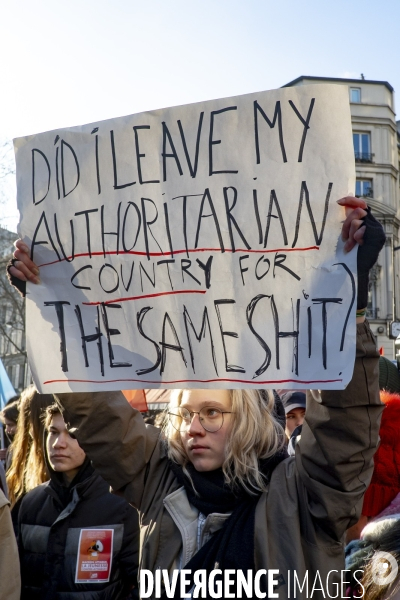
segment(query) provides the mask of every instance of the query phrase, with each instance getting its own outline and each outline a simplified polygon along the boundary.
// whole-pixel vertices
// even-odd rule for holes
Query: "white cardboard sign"
[[[352,376],[355,346],[356,250],[345,256],[340,234],[344,211],[335,202],[354,188],[354,164],[347,88],[336,85],[313,85],[287,88],[169,108],[41,134],[15,140],[19,208],[21,213],[20,235],[31,246],[33,259],[40,267],[41,285],[27,285],[27,347],[35,383],[41,392],[52,392],[163,387],[216,387],[343,388]]]

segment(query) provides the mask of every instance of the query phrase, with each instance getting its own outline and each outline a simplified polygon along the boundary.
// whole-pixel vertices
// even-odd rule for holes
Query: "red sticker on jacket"
[[[82,529],[80,533],[77,561],[75,583],[103,583],[109,581],[112,561],[113,541],[114,529]]]

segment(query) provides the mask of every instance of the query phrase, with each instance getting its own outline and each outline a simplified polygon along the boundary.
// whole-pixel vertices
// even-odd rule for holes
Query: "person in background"
[[[346,547],[346,568],[350,571],[352,580],[345,597],[350,598],[364,598],[368,600],[400,600],[400,512],[389,516],[384,516],[371,520],[362,531],[360,539],[352,542]]]
[[[41,416],[44,409],[54,402],[53,396],[49,394],[39,394],[32,384],[22,392],[19,406],[20,410],[17,427],[12,447],[12,460],[6,475],[12,516],[15,530],[17,525],[18,511],[22,498],[27,492],[48,479],[43,450],[43,427]]]
[[[4,468],[2,463],[0,460],[0,490],[3,492],[7,499],[8,499],[8,489],[6,481],[6,477]]]
[[[10,514],[9,502],[2,491],[0,489],[0,600],[20,600],[21,586],[20,572],[18,551]]]
[[[303,424],[306,410],[306,396],[305,392],[295,390],[293,391],[289,391],[282,394],[281,399],[283,403],[285,411],[285,417],[286,421],[285,432],[288,438],[289,439],[295,429],[299,426]]]
[[[150,410],[148,415],[143,415],[145,423],[151,425],[153,425],[157,427],[161,427],[163,421],[165,416],[165,411],[162,409],[157,409],[155,410]]]
[[[8,403],[0,413],[0,420],[3,424],[4,430],[8,443],[4,449],[0,449],[0,460],[5,460],[5,469],[8,470],[11,462],[11,452],[10,447],[15,435],[19,413],[19,404],[18,399]]]
[[[303,391],[292,390],[282,393],[281,398],[285,412],[285,432],[288,439],[288,451],[289,455],[295,455],[295,447],[301,438],[302,426],[304,421],[306,410],[306,393]]]
[[[382,390],[380,393],[380,397],[385,406],[382,417],[380,429],[380,444],[374,457],[374,470],[370,484],[364,496],[361,516],[358,522],[346,532],[346,543],[359,539],[363,529],[372,519],[379,518],[384,510],[391,504],[400,493],[400,394],[392,393]]]
[[[378,585],[375,577],[379,569],[379,561],[386,558],[381,553],[389,553],[397,563],[397,568],[400,568],[400,394],[381,390],[380,396],[385,408],[383,412],[379,434],[381,439],[379,447],[374,457],[374,470],[370,484],[364,496],[361,518],[346,534],[346,567],[354,573],[358,570],[363,571],[363,576],[357,576],[365,590],[364,597],[370,600],[387,599],[400,600],[400,579],[399,575],[392,581],[385,581],[395,568],[395,563],[384,569],[382,582]],[[350,590],[353,598],[360,597],[362,589],[354,577]]]
[[[390,392],[400,394],[400,375],[396,364],[395,364],[384,356],[380,356],[379,363],[379,384],[380,390],[384,390]]]
[[[22,585],[22,600],[67,600],[87,598],[91,600],[121,600],[126,598],[137,581],[138,552],[139,548],[137,511],[124,500],[110,493],[108,485],[93,468],[78,442],[69,435],[57,404],[47,408],[45,415],[46,459],[51,479],[27,493],[22,501],[19,513],[18,540],[20,550]],[[76,583],[75,578],[78,571],[80,534],[84,529],[113,530],[111,570],[107,581],[88,581]],[[101,545],[94,539],[99,560],[108,560],[101,556]],[[85,545],[85,560],[90,561],[89,550]],[[94,573],[87,573],[87,580]]]
[[[13,441],[16,431],[19,413],[19,398],[7,404],[1,412],[0,415],[0,419],[5,426],[5,432],[11,444],[12,440]]]

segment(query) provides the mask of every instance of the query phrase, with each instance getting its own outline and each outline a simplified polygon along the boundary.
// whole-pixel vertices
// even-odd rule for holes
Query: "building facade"
[[[312,84],[334,83],[348,88],[353,134],[356,177],[355,195],[366,199],[376,218],[382,223],[387,237],[386,244],[370,274],[370,284],[368,310],[368,317],[378,341],[378,346],[389,360],[394,360],[394,340],[400,333],[400,206],[399,172],[400,142],[400,122],[396,123],[393,88],[388,82],[359,79],[347,79],[301,76],[285,85],[284,87]]]
[[[18,238],[17,234],[0,227],[0,356],[14,389],[19,393],[30,383],[31,377],[27,360],[25,338],[25,301],[9,284],[6,275],[6,266],[13,252],[13,242]]]

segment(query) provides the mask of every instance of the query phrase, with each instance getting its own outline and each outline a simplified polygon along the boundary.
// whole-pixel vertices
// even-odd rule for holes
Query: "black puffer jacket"
[[[86,460],[76,477],[68,488],[62,485],[62,480],[59,474],[51,470],[51,480],[30,491],[23,499],[19,514],[19,540],[22,582],[22,600],[121,600],[127,597],[132,586],[137,584],[137,573],[139,541],[137,512],[124,500],[110,493],[106,483]],[[112,566],[109,583],[75,583],[79,539],[81,529],[114,529]]]

